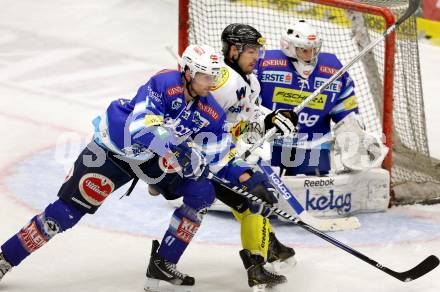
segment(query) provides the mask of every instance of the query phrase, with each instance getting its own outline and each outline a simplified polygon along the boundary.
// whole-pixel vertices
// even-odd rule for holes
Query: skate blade
[[[296,257],[290,257],[284,261],[280,261],[278,260],[271,263],[266,264],[265,267],[266,268],[270,271],[278,274],[281,273],[286,272],[292,269],[296,266],[297,262],[295,258]]]
[[[266,290],[266,284],[258,284],[260,285],[256,285],[252,287],[252,292],[265,292]]]
[[[160,292],[159,286],[160,280],[151,278],[148,278],[147,276],[146,281],[144,286],[144,290],[148,292]]]
[[[162,292],[161,288],[159,287],[161,280],[157,279],[149,278],[147,276],[146,281],[144,287],[144,291],[149,292]],[[193,286],[178,285],[174,285],[166,281],[161,281],[169,285],[171,285],[174,290],[174,292],[191,292]],[[164,289],[164,291],[169,291],[169,289]]]

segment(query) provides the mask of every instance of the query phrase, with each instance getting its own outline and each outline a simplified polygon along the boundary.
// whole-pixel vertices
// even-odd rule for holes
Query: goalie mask
[[[185,50],[182,55],[180,62],[181,70],[184,73],[186,69],[190,69],[191,78],[195,77],[196,73],[202,73],[216,77],[220,75],[220,69],[224,66],[221,55],[215,51],[215,49],[207,45],[189,45]]]
[[[293,65],[300,76],[304,78],[308,78],[315,68],[320,50],[322,45],[322,41],[317,33],[316,29],[309,23],[306,20],[302,19],[294,22],[282,33],[280,41],[280,46],[283,53],[288,57],[293,59]]]

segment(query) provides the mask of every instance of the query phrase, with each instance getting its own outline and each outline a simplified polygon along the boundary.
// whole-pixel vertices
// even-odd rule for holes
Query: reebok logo
[[[304,182],[304,187],[315,187],[334,186],[334,179],[330,178],[330,179],[309,180],[307,178]]]

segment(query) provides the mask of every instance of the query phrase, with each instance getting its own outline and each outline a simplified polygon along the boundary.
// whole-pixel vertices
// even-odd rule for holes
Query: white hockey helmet
[[[316,29],[307,21],[303,19],[293,21],[283,32],[280,39],[280,46],[283,53],[287,56],[294,59],[293,64],[298,73],[303,77],[306,78],[312,73],[316,65],[319,53],[322,45],[322,41],[318,34]],[[306,49],[315,48],[311,61],[305,61],[298,57],[297,52],[297,48],[302,48]]]
[[[182,55],[180,62],[181,70],[183,73],[187,67],[190,71],[191,77],[194,78],[196,73],[200,72],[206,74],[216,77],[220,74],[220,69],[224,66],[223,61],[223,57],[218,53],[217,53],[213,47],[206,45],[189,45],[185,50]]]

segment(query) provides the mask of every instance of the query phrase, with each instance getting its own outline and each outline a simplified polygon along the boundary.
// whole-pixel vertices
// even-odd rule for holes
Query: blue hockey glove
[[[178,163],[181,168],[182,175],[184,177],[196,180],[201,177],[205,177],[208,175],[209,169],[206,161],[205,156],[202,152],[195,147],[191,141],[185,141],[177,145],[171,145],[170,149],[173,153]]]
[[[269,208],[278,202],[278,194],[273,186],[269,182],[268,178],[262,172],[256,172],[252,174],[251,178],[241,184],[241,188],[262,200],[266,204],[262,204],[249,200],[249,208],[251,212],[256,214],[260,214],[264,216],[269,216],[271,212]]]

